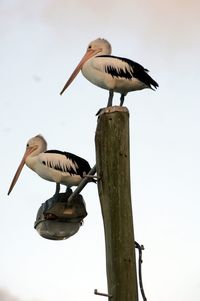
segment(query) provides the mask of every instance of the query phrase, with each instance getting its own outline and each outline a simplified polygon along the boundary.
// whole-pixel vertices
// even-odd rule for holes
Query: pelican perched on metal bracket
[[[107,40],[98,38],[90,43],[85,54],[76,68],[66,83],[60,94],[64,92],[79,72],[81,69],[83,76],[95,85],[104,89],[109,90],[109,97],[107,106],[112,106],[113,96],[114,92],[117,92],[121,94],[120,101],[120,106],[122,106],[124,102],[124,99],[128,92],[132,91],[141,90],[147,88],[154,90],[158,87],[158,83],[148,75],[148,70],[141,65],[129,59],[121,57],[113,56],[111,54],[111,45]]]
[[[9,189],[8,194],[9,195],[17,181],[24,165],[25,164],[31,169],[44,179],[56,183],[56,194],[58,194],[60,189],[60,184],[66,185],[68,189],[72,186],[78,186],[82,180],[90,172],[91,168],[88,162],[84,159],[78,156],[68,152],[64,152],[56,150],[47,150],[47,142],[41,135],[37,135],[29,140],[27,143],[25,152],[21,162],[16,172]],[[96,182],[92,177],[89,181]]]

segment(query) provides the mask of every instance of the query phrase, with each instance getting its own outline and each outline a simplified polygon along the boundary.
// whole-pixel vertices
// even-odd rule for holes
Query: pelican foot
[[[103,110],[105,108],[100,108],[95,115],[96,116],[100,115],[100,114]]]
[[[102,113],[108,109],[106,108],[110,108],[113,106],[108,106],[110,107],[101,108],[98,110],[95,116],[98,116]]]

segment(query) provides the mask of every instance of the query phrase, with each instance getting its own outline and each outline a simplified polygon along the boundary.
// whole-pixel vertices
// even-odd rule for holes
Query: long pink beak
[[[10,194],[17,181],[22,170],[25,163],[26,158],[36,149],[33,147],[29,147],[31,148],[28,148],[25,152],[20,164],[17,170],[10,186],[8,193],[8,195]]]
[[[88,49],[83,57],[77,66],[68,80],[64,86],[61,92],[60,93],[61,96],[63,93],[72,82],[77,75],[81,69],[84,63],[89,59],[101,51],[103,50],[101,49],[92,50],[94,49]]]

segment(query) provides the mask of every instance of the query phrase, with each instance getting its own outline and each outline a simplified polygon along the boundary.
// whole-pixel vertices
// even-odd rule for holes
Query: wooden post
[[[99,115],[95,138],[96,148],[96,160],[97,176],[101,178],[98,182],[98,188],[104,225],[106,252],[107,281],[108,285],[108,299],[114,301],[138,301],[138,295],[136,269],[134,233],[133,228],[131,197],[130,186],[130,167],[129,144],[129,113],[126,107],[110,107],[103,110]]]

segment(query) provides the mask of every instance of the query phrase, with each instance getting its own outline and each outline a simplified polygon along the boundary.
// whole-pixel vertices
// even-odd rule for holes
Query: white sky
[[[1,172],[0,183],[0,204],[1,208],[0,229],[1,240],[0,259],[0,293],[6,301],[41,301],[66,300],[75,301],[80,299],[90,301],[101,298],[92,294],[95,288],[106,293],[106,279],[103,226],[96,185],[89,184],[83,191],[88,213],[84,225],[76,235],[65,241],[55,242],[42,239],[33,228],[36,214],[40,204],[54,194],[55,185],[40,178],[26,167],[9,198],[7,192],[11,181],[25,148],[26,140],[40,132],[48,141],[49,149],[58,149],[73,152],[87,159],[93,167],[95,160],[94,136],[96,127],[95,112],[107,104],[108,92],[92,85],[80,75],[61,98],[59,93],[65,82],[84,53],[89,42],[98,37],[104,37],[112,43],[113,54],[127,57],[140,63],[150,70],[150,75],[159,82],[160,88],[155,92],[148,90],[131,93],[124,99],[130,113],[131,165],[133,210],[136,240],[145,245],[143,271],[143,279],[147,299],[157,301],[184,301],[200,299],[200,243],[199,234],[200,222],[199,215],[200,209],[199,174],[200,166],[199,155],[200,151],[199,132],[200,128],[199,75],[200,27],[199,16],[200,2],[196,0],[174,1],[170,0],[164,3],[158,0],[148,1],[83,1],[45,0],[41,1],[9,0],[0,0],[0,80],[1,84],[0,95]],[[115,95],[115,103],[119,102],[119,95]]]

